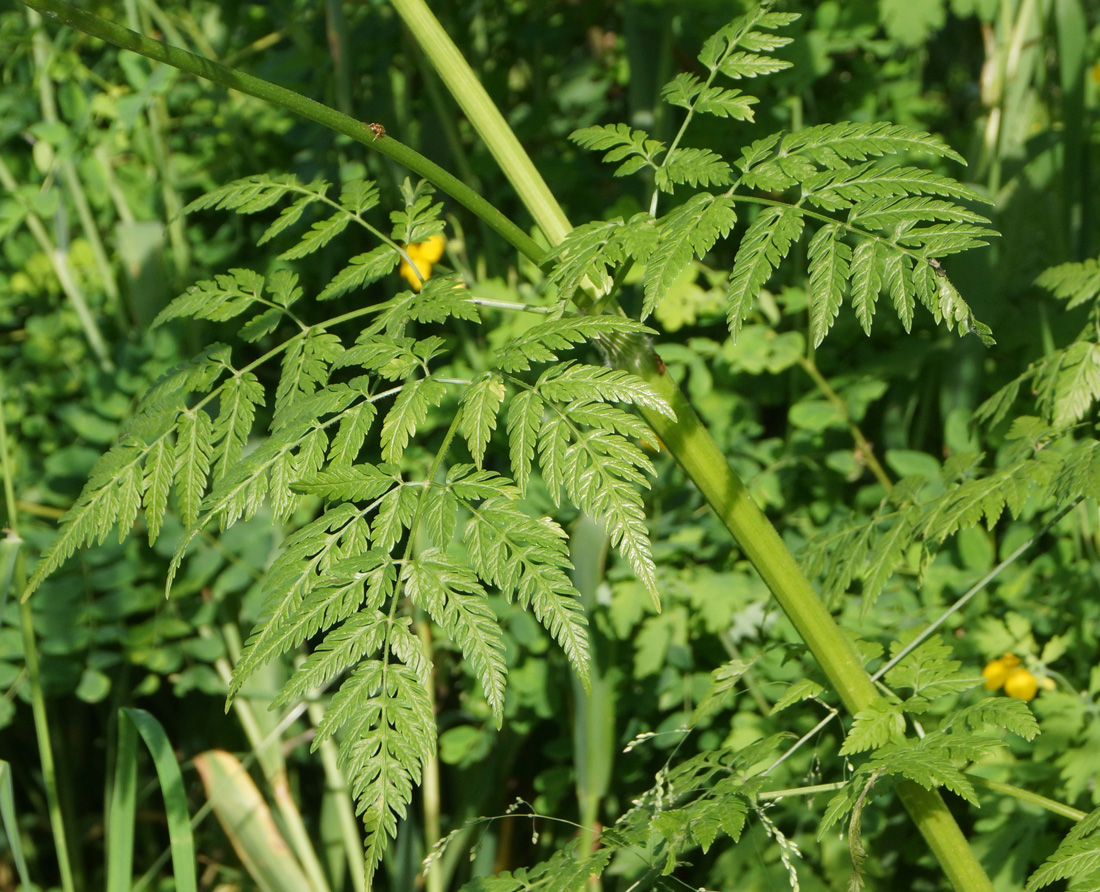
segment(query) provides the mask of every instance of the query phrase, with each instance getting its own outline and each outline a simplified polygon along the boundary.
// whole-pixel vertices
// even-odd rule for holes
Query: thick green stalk
[[[572,227],[556,199],[459,50],[423,0],[391,0],[393,5],[447,85],[452,95],[461,107],[551,244],[560,242]]]
[[[656,412],[644,412],[649,423],[691,478],[768,585],[848,709],[854,715],[879,697],[850,640],[843,634],[771,523],[752,501],[743,482],[734,473],[721,450],[651,349],[645,348],[626,357],[632,367],[664,396],[677,414],[674,422]],[[392,0],[398,10],[521,196],[539,195],[539,201],[526,206],[554,244],[568,232],[566,219],[549,189],[462,57],[422,0]],[[906,781],[898,787],[900,798],[956,888],[962,892],[992,892],[992,885],[939,794]]]

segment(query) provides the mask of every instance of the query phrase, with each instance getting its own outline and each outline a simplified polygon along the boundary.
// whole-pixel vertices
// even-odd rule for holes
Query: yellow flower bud
[[[1008,675],[1004,682],[1005,693],[1013,697],[1029,701],[1037,695],[1038,683],[1035,677],[1027,670],[1023,668],[1015,668]]]
[[[990,690],[997,690],[1003,686],[1008,675],[1012,668],[1005,662],[1004,658],[994,660],[987,664],[982,673],[985,680],[985,687]]]

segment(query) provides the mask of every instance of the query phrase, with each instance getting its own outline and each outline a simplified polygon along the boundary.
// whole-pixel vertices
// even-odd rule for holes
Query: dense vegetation
[[[0,810],[5,838],[0,887],[83,889],[637,889],[1090,889],[1100,876],[1098,653],[1100,237],[1093,208],[1100,11],[1084,0],[743,4],[679,3],[422,3],[93,4],[83,13],[54,0],[0,12],[5,61],[0,124],[0,432],[6,537],[0,544]]]

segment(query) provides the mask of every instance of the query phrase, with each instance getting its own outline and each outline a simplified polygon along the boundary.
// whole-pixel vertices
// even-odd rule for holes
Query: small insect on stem
[[[946,277],[946,272],[938,260],[934,258],[928,258],[927,262],[933,269],[938,277]]]
[[[374,141],[385,136],[386,131],[383,125],[379,123],[372,123],[374,122],[366,124],[373,134],[373,139]]]
[[[656,369],[659,375],[664,375],[666,372],[666,366],[664,362],[660,356],[654,352],[654,357],[655,361]]]

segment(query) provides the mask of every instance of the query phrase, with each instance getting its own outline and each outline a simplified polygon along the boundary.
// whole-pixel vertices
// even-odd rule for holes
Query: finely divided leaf
[[[420,677],[405,665],[372,661],[362,666],[340,689],[326,714],[339,713],[340,721],[318,727],[318,742],[331,735],[337,724],[346,726],[338,751],[366,831],[364,840],[367,869],[366,886],[370,889],[374,873],[388,840],[396,836],[398,821],[405,818],[414,788],[420,781],[424,765],[436,749],[436,723],[431,701]]]
[[[355,288],[363,287],[377,281],[397,267],[401,255],[389,245],[382,245],[366,253],[357,255],[350,260],[349,265],[339,272],[326,286],[316,298],[320,301],[333,299]]]
[[[205,493],[213,450],[212,443],[214,437],[212,421],[202,409],[182,413],[177,426],[176,449],[176,472],[175,481],[178,488],[181,517],[187,526],[193,526],[198,518],[199,507]]]
[[[666,101],[670,104],[721,117],[729,117],[739,120],[753,120],[752,105],[758,101],[756,97],[748,96],[736,89],[727,89],[706,85],[691,73],[682,73],[662,88],[662,94]]]
[[[635,172],[645,166],[656,167],[656,160],[663,153],[665,146],[661,141],[650,138],[644,131],[631,129],[627,124],[620,123],[616,125],[593,126],[574,131],[569,137],[581,147],[592,150],[610,149],[604,156],[603,161],[610,163],[627,160],[616,169],[614,176],[623,176]]]
[[[674,185],[687,183],[692,186],[727,185],[733,180],[730,167],[719,155],[707,149],[689,148],[681,148],[671,151],[656,171],[654,180],[657,186],[664,191],[672,193]]]
[[[446,386],[431,377],[415,379],[405,384],[387,415],[382,427],[381,434],[382,457],[385,462],[395,463],[399,461],[410,439],[418,427],[425,419],[429,408],[439,405],[446,393]]]
[[[224,476],[239,459],[252,428],[257,405],[264,405],[264,389],[252,372],[236,373],[226,381],[219,392],[219,413],[213,424],[213,439],[216,444],[217,455],[212,476],[215,481]]]
[[[821,227],[811,240],[808,251],[809,265],[809,294],[811,330],[815,347],[819,346],[838,315],[848,276],[849,265],[852,255],[851,250],[841,239],[842,231],[838,223]]]
[[[507,428],[510,446],[509,452],[512,475],[521,493],[526,493],[535,446],[541,425],[544,409],[544,402],[534,391],[525,391],[512,399],[509,406]]]
[[[496,358],[495,365],[503,371],[513,373],[528,370],[533,363],[551,362],[557,359],[560,352],[580,343],[604,336],[639,334],[654,334],[653,330],[627,317],[610,315],[567,315],[536,324],[520,334],[501,349]]]
[[[839,752],[842,756],[881,747],[893,738],[903,735],[905,730],[905,723],[900,706],[884,698],[878,698],[868,707],[855,715],[852,725]]]
[[[499,730],[503,721],[505,679],[507,672],[504,656],[504,641],[498,622],[488,602],[487,594],[471,570],[453,557],[436,549],[428,549],[407,564],[403,577],[406,591],[413,602],[426,611],[460,649],[477,674]]]
[[[879,122],[846,122],[837,124],[814,125],[783,137],[779,151],[780,156],[801,153],[828,167],[840,167],[840,162],[849,160],[864,161],[869,157],[890,154],[917,153],[949,158],[965,165],[965,160],[938,137],[910,127]]]
[[[567,362],[549,368],[540,377],[534,388],[545,400],[566,401],[578,400],[589,401],[622,401],[650,409],[674,419],[671,407],[651,386],[637,376],[627,371],[598,366]]]
[[[756,297],[802,231],[803,219],[793,208],[771,207],[762,212],[748,229],[741,243],[731,275],[727,299],[727,320],[731,333],[736,336]]]
[[[640,318],[645,319],[654,309],[676,278],[695,256],[701,257],[712,248],[716,241],[727,236],[737,220],[732,199],[725,196],[716,196],[704,192],[696,195],[666,215],[660,222],[658,246],[646,266],[644,281],[645,297]]]
[[[231,319],[251,308],[254,304],[261,303],[264,284],[264,277],[248,269],[232,269],[226,274],[215,276],[213,280],[203,280],[191,286],[158,314],[153,323],[156,327],[171,319],[185,316],[220,321]]]
[[[505,386],[501,377],[493,372],[485,375],[468,388],[461,401],[459,431],[466,439],[471,453],[478,468],[482,468],[486,448],[493,430],[495,429],[499,410],[505,395]]]
[[[883,285],[881,274],[876,241],[861,241],[854,251],[849,271],[851,279],[851,302],[857,318],[865,334],[870,335],[874,308]]]
[[[184,214],[190,214],[197,210],[212,208],[233,210],[240,214],[252,214],[270,207],[290,193],[305,191],[321,196],[328,190],[329,184],[322,180],[315,180],[304,187],[293,174],[285,174],[276,176],[260,175],[245,177],[211,191],[189,204],[184,210]]]

